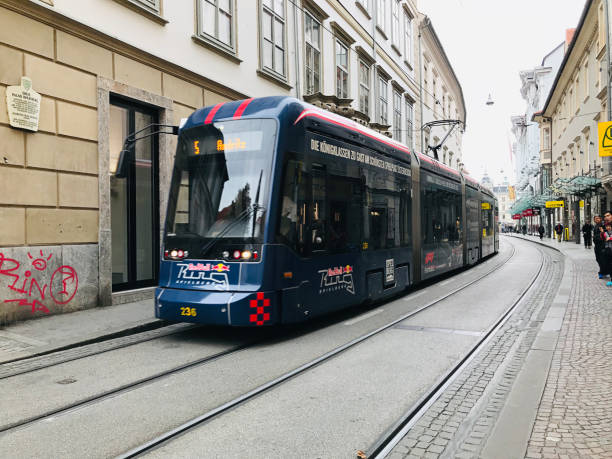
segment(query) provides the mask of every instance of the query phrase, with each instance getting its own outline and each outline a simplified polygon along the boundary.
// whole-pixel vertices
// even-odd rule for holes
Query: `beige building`
[[[135,143],[135,162],[122,174],[116,175],[124,137],[151,124],[176,125],[197,108],[230,100],[271,95],[286,95],[302,98],[352,117],[420,150],[420,100],[419,17],[416,0],[269,1],[161,0],[0,0],[0,324],[65,311],[150,298],[158,275],[159,241],[162,234],[167,192],[176,140],[163,126],[146,129],[142,133],[163,132]],[[436,89],[422,91],[436,95],[425,103],[437,117],[466,117],[459,86],[437,39],[429,38],[425,46],[429,72],[437,71]],[[38,131],[16,129],[9,124],[6,94],[9,86],[19,86],[23,76],[32,80],[32,89],[42,95]],[[453,160],[446,161],[455,168],[459,163],[460,147],[452,146]],[[436,113],[435,100],[443,102]],[[424,36],[433,32],[429,23]]]
[[[550,199],[565,199],[565,208],[548,211],[553,219],[548,223],[553,226],[559,221],[569,228],[571,237],[578,232],[585,219],[590,220],[594,213],[600,213],[609,208],[612,188],[611,164],[598,155],[598,123],[608,121],[608,78],[606,52],[606,24],[604,2],[600,0],[588,0],[585,5],[579,24],[567,47],[563,61],[541,112],[535,114],[533,118],[540,126],[540,164],[549,177],[549,187],[542,193],[550,195]]]
[[[433,147],[438,146],[452,126],[453,129],[442,145],[438,152],[439,160],[449,166],[459,170],[463,167],[461,146],[463,133],[465,129],[466,115],[465,103],[461,86],[455,74],[451,64],[435,31],[431,21],[427,16],[421,15],[420,26],[420,45],[422,52],[422,70],[421,79],[422,83],[421,104],[420,108],[423,125],[432,122],[446,120],[459,120],[462,124],[442,124],[424,129],[422,133],[423,145]]]

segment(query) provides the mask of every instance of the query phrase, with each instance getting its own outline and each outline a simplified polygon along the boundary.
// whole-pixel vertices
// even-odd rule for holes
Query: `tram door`
[[[132,148],[121,178],[114,175],[117,165],[124,138],[130,133],[138,131],[157,121],[156,111],[120,100],[111,99],[110,116],[111,155],[110,160],[110,180],[112,264],[112,282],[113,292],[156,285],[158,278],[159,252],[158,146],[156,136],[147,137],[137,141]],[[143,136],[150,131],[146,130],[138,135]]]

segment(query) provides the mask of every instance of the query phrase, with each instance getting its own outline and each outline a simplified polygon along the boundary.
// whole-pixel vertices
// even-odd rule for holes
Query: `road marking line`
[[[357,318],[348,321],[343,324],[348,326],[352,325],[368,318],[378,314],[384,311],[383,307],[378,309],[374,310],[357,317]]]

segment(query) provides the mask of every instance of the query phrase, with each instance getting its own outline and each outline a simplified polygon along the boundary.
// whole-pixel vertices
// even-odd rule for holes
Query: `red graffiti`
[[[13,282],[7,287],[12,291],[22,294],[23,298],[4,300],[5,303],[17,303],[21,306],[31,306],[32,312],[39,311],[49,314],[49,310],[42,302],[49,296],[58,305],[65,305],[75,297],[78,289],[78,276],[74,268],[65,265],[58,268],[52,273],[49,283],[45,283],[41,286],[37,280],[32,277],[32,270],[27,270],[21,275],[15,272],[22,266],[18,261],[7,257],[0,251],[0,276],[8,277]],[[39,258],[35,258],[28,252],[28,256],[32,262],[32,267],[36,270],[42,272],[46,271],[48,266],[47,262],[51,259],[52,254],[45,258],[41,249]],[[54,285],[59,285],[60,291],[54,291]]]

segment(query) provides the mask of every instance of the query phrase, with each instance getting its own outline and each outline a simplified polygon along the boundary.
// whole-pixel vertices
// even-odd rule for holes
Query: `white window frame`
[[[161,14],[161,0],[128,0],[129,2],[134,4],[156,14]]]
[[[412,150],[414,149],[414,134],[413,129],[414,111],[414,107],[413,103],[409,100],[405,98],[406,112],[406,128],[405,126],[406,131],[405,142],[408,147]]]
[[[387,125],[388,121],[388,82],[382,75],[378,75],[378,87],[377,110],[378,122],[383,125]],[[384,86],[384,91],[382,90]]]
[[[235,0],[229,0],[230,10],[229,14],[230,18],[230,43],[227,43],[219,39],[219,16],[222,11],[219,5],[219,0],[197,0],[197,9],[198,37],[213,45],[231,53],[236,54],[236,38],[235,15]],[[206,3],[213,5],[215,8],[215,30],[213,34],[210,34],[204,30],[204,7]]]
[[[359,77],[359,110],[369,116],[370,106],[371,82],[371,68],[366,62],[359,58]],[[362,76],[364,73],[362,71],[365,67],[365,74],[367,77],[367,82],[363,82]],[[365,99],[365,105],[363,100]]]
[[[317,17],[306,10],[304,12],[304,53],[305,89],[304,94],[309,95],[321,91],[321,61],[321,43],[322,37],[321,33],[322,23],[316,18]],[[318,47],[307,37],[306,28],[307,19],[318,26]],[[318,53],[318,78],[316,85],[315,84],[315,53]],[[309,52],[313,54],[312,62],[313,64],[313,68],[309,70],[307,65]]]
[[[340,39],[336,36],[334,45],[335,67],[336,92],[336,96],[340,98],[348,98],[349,96],[350,81],[349,80],[349,72],[350,56],[349,51],[350,47]],[[346,67],[341,66],[338,61],[338,47],[343,47],[346,52]],[[342,88],[341,80],[339,79],[338,70],[346,75],[346,86]]]
[[[386,33],[386,16],[387,4],[387,0],[376,0],[377,4],[376,5],[377,10],[376,13],[376,24],[382,31]]]
[[[393,101],[393,139],[400,142],[402,141],[402,95],[397,89],[393,89],[393,95],[392,93]]]
[[[413,65],[413,58],[412,25],[412,19],[409,14],[408,11],[404,10],[404,58],[406,62],[411,66]]]
[[[260,54],[261,70],[285,82],[287,79],[287,41],[286,18],[286,1],[284,0],[260,0],[260,19],[259,23],[260,33]],[[264,19],[266,15],[270,17],[271,21],[271,29],[272,61],[271,66],[267,66],[265,62],[264,42],[270,42],[264,35]],[[277,45],[275,33],[275,26],[277,22],[282,24],[282,48]],[[277,48],[282,50],[282,73],[276,70],[276,52]],[[282,17],[273,9],[277,1],[281,1],[283,6]],[[269,3],[272,8],[266,4]]]
[[[391,23],[392,44],[396,47],[399,52],[400,48],[400,0],[391,0],[392,3],[391,8]]]

